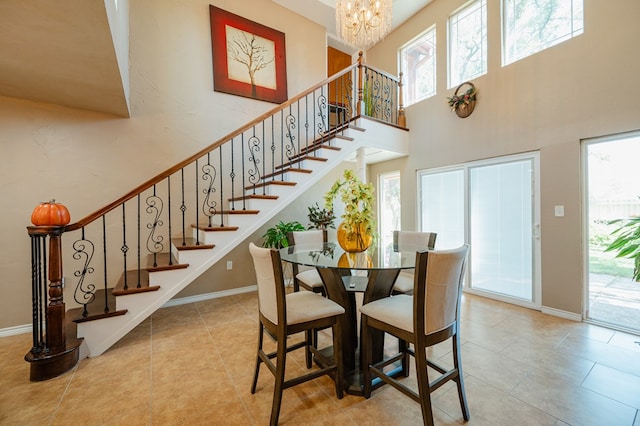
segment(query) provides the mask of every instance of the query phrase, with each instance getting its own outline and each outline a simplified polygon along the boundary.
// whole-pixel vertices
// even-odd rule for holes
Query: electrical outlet
[[[227,261],[227,265],[226,269],[228,270],[232,270],[233,266],[233,262],[231,261]]]

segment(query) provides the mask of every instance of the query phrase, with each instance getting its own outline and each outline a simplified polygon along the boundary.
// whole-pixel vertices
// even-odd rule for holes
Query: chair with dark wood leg
[[[294,280],[294,291],[299,291],[300,287],[313,292],[319,293],[325,296],[326,294],[323,283],[320,276],[315,268],[309,268],[301,267],[297,264],[292,264]],[[289,246],[315,247],[319,250],[323,250],[323,244],[327,242],[327,230],[307,230],[305,231],[292,231],[287,234],[287,238]]]
[[[361,306],[364,397],[370,397],[372,390],[372,380],[375,376],[421,404],[424,425],[434,425],[430,394],[449,380],[456,382],[463,417],[466,422],[470,417],[464,386],[461,358],[459,329],[461,292],[468,249],[468,244],[457,249],[438,251],[416,252],[416,269],[413,295],[396,295],[371,302]],[[374,329],[391,334],[402,340],[413,344],[413,350],[406,346],[402,350],[406,352],[372,363],[372,335]],[[386,375],[383,368],[403,359],[408,354],[415,358],[418,387],[417,393],[402,383],[401,379],[395,379]],[[427,358],[427,348],[449,339],[452,341],[453,368],[448,369]],[[430,382],[427,367],[431,368],[440,373],[439,377]]]
[[[337,398],[343,398],[343,377],[341,335],[338,317],[346,312],[340,305],[326,298],[308,291],[294,292],[286,295],[280,255],[277,250],[262,248],[250,243],[249,249],[253,260],[258,288],[259,316],[259,335],[255,371],[250,393],[255,394],[261,363],[264,363],[275,377],[274,393],[270,419],[270,425],[276,425],[278,421],[283,391],[288,388],[324,375],[331,375],[334,379]],[[285,379],[286,355],[293,350],[304,348],[307,354],[322,356],[312,341],[312,331],[316,329],[332,327],[333,341],[333,363],[298,377]],[[276,352],[266,354],[263,350],[263,337],[265,331],[276,339],[277,347]],[[287,346],[288,336],[304,331],[304,340]],[[271,361],[275,358],[275,364]]]

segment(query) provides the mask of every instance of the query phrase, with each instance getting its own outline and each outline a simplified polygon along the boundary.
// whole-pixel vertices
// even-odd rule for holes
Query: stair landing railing
[[[24,358],[31,363],[30,379],[34,381],[49,379],[70,370],[78,361],[81,340],[75,337],[75,323],[127,313],[115,310],[114,293],[123,294],[154,290],[148,283],[148,271],[186,267],[177,263],[171,252],[172,243],[177,249],[209,248],[192,229],[225,231],[234,229],[228,223],[229,215],[257,213],[248,209],[247,200],[254,198],[269,198],[268,185],[287,184],[285,173],[311,173],[303,167],[303,161],[319,160],[316,153],[319,146],[331,144],[334,137],[341,135],[355,119],[365,115],[394,126],[405,127],[401,79],[364,64],[361,52],[356,63],[287,101],[149,180],[116,200],[74,223],[62,227],[29,226],[27,230],[31,240],[32,276],[32,347]],[[76,309],[66,312],[64,290],[72,287]],[[73,271],[65,277],[64,268]]]

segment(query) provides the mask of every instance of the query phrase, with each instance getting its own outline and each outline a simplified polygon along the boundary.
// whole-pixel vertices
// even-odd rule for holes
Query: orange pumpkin
[[[63,226],[70,223],[70,214],[66,206],[55,202],[55,199],[48,202],[43,202],[34,209],[31,216],[31,222],[37,226]]]

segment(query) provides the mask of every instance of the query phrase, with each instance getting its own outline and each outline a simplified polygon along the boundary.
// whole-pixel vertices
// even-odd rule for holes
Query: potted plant
[[[605,250],[605,252],[613,251],[617,252],[616,258],[628,258],[634,260],[633,280],[640,283],[640,217],[632,217],[625,219],[617,219],[609,222],[609,224],[622,224],[610,234],[616,238]]]
[[[329,228],[335,229],[334,221],[335,217],[333,210],[327,210],[326,208],[322,208],[316,203],[308,208],[308,218],[311,223],[308,225],[308,229],[316,229],[325,230]]]
[[[373,210],[374,196],[374,189],[371,183],[363,183],[356,176],[353,170],[347,169],[343,175],[343,179],[338,179],[325,195],[325,208],[332,212],[334,200],[338,195],[344,206],[344,212],[341,217],[343,221],[338,228],[337,236],[339,244],[348,252],[357,252],[366,250],[373,240],[375,225]]]
[[[279,221],[276,225],[268,229],[263,236],[264,240],[263,247],[271,247],[279,249],[288,246],[287,234],[291,231],[301,231],[305,230],[304,226],[297,221],[287,222]]]

